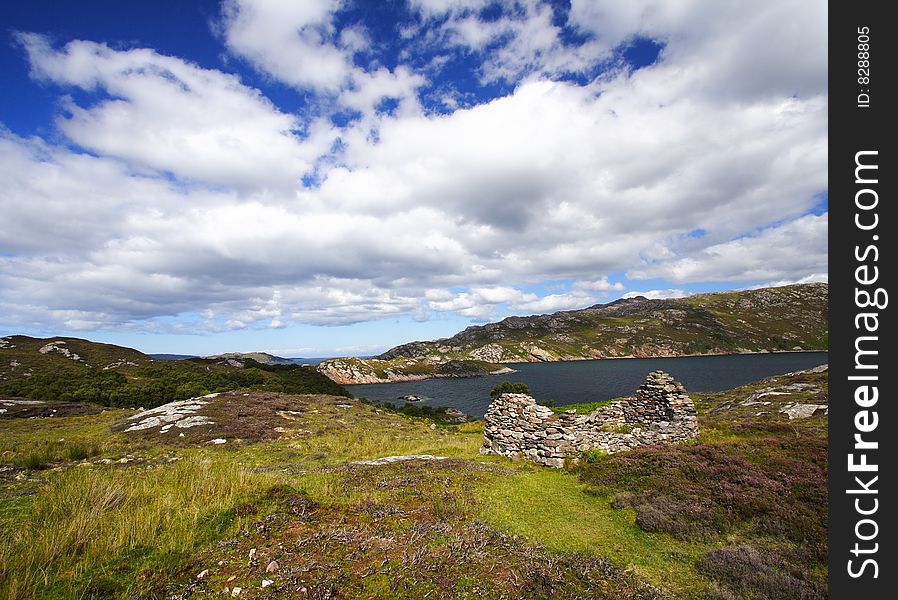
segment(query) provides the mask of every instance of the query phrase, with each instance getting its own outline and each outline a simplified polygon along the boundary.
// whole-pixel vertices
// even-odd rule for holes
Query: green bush
[[[599,461],[608,455],[607,451],[601,448],[592,448],[583,453],[583,460],[587,463],[595,463]]]
[[[443,424],[455,424],[459,423],[458,419],[451,417],[447,414],[449,407],[441,406],[434,407],[426,405],[418,405],[407,402],[403,406],[398,406],[390,402],[375,403],[364,398],[363,402],[373,405],[384,410],[410,417],[414,417],[425,418]]]
[[[531,393],[529,388],[525,383],[517,382],[511,382],[507,380],[492,388],[490,392],[490,396],[493,401],[503,394],[509,393],[530,395]]]

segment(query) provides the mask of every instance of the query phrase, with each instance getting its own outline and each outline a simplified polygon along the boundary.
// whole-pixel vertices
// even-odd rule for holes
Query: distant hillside
[[[288,364],[292,360],[285,358],[276,356],[263,352],[231,352],[205,357],[209,359],[234,359],[239,360],[250,359],[262,364]]]
[[[152,354],[147,355],[156,360],[181,360],[193,358],[199,358],[195,355],[170,354],[168,353],[152,353]]]
[[[805,350],[826,350],[828,343],[828,286],[824,284],[804,284],[754,290],[702,294],[680,299],[651,300],[641,297],[620,300],[583,309],[528,317],[510,317],[496,323],[470,327],[450,338],[426,342],[414,342],[398,346],[371,360],[353,359],[351,371],[334,373],[343,363],[327,361],[318,368],[341,383],[369,383],[378,380],[401,380],[406,373],[432,373],[447,361],[480,361],[484,372],[496,369],[500,363],[572,360],[632,357],[651,357]],[[387,370],[401,375],[392,379]],[[359,373],[362,380],[353,379]]]
[[[651,300],[641,297],[620,300],[583,309],[529,317],[509,317],[497,323],[470,327],[450,338],[429,342],[415,342],[393,348],[377,358],[420,357],[431,355],[459,356],[496,362],[527,362],[618,357],[647,357],[794,350],[824,350],[828,343],[827,302],[828,285],[824,284],[808,284],[744,291],[702,294],[680,299]]]
[[[137,350],[75,338],[59,337],[42,339],[25,336],[0,337],[0,395],[46,400],[64,400],[124,407],[150,407],[177,400],[218,392],[239,389],[275,391],[298,394],[315,393],[350,396],[345,389],[311,368],[293,364],[264,364],[249,358],[155,360]]]

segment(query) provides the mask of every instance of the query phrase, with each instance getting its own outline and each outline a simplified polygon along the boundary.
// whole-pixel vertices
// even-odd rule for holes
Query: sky
[[[190,354],[263,350],[286,356],[371,355],[408,341],[447,337],[472,324],[583,307],[624,297],[677,297],[704,292],[827,280],[827,49],[825,4],[810,0],[536,1],[417,0],[372,2],[331,0],[33,1],[0,4],[0,334],[70,335],[158,352]]]

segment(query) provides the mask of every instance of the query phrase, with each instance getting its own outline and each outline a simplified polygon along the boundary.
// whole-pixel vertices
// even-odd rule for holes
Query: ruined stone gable
[[[559,468],[564,466],[565,458],[576,458],[580,453],[596,448],[611,453],[627,450],[640,446],[675,443],[694,438],[698,432],[695,408],[681,384],[662,371],[655,371],[649,374],[644,384],[638,388],[633,396],[601,407],[587,415],[579,415],[571,410],[556,416],[549,408],[537,404],[533,398],[524,394],[504,394],[491,403],[485,415],[485,433],[481,453],[492,453],[510,457],[524,456],[542,465]]]

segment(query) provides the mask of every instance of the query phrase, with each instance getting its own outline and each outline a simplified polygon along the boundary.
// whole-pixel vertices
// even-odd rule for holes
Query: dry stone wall
[[[694,438],[698,432],[695,408],[681,384],[662,371],[656,371],[649,374],[644,384],[637,389],[634,396],[608,404],[587,415],[579,415],[573,410],[557,415],[548,408],[537,404],[533,398],[524,394],[504,394],[491,403],[485,415],[485,433],[481,453],[492,453],[510,457],[523,456],[543,465],[558,468],[563,467],[566,458],[576,458],[580,453],[596,448],[613,453],[641,446],[674,443]]]

